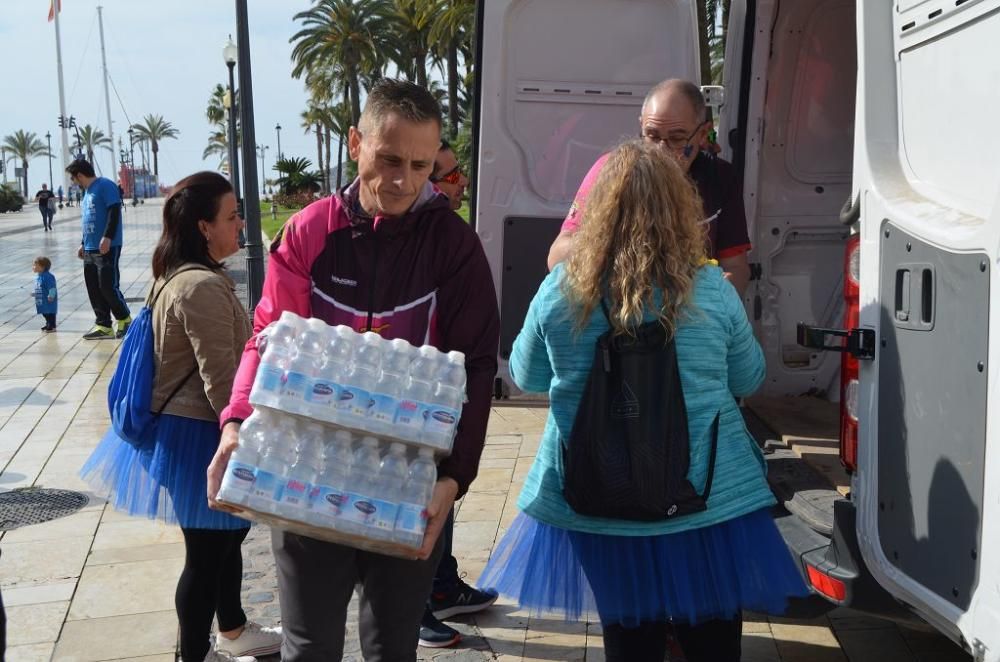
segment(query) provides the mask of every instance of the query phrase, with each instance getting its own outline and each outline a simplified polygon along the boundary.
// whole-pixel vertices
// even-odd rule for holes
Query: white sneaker
[[[275,654],[280,651],[283,638],[281,627],[265,627],[248,620],[238,638],[231,640],[220,635],[216,636],[216,650],[235,658],[240,662],[244,662],[240,656],[263,656]]]
[[[232,656],[226,653],[212,650],[206,655],[204,662],[256,662],[257,658],[253,656]]]

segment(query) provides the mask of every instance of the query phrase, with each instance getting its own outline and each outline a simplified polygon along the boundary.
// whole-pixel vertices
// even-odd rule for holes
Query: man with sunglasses
[[[444,541],[443,553],[435,573],[432,590],[419,629],[419,644],[424,647],[441,648],[453,646],[461,640],[461,634],[440,620],[455,616],[476,613],[488,608],[497,600],[498,594],[493,591],[482,591],[466,583],[458,571],[458,563],[453,554],[454,511],[452,509],[442,530],[441,536]],[[442,138],[429,180],[448,198],[451,210],[457,211],[462,205],[468,181],[449,143]]]
[[[751,247],[748,235],[740,185],[731,164],[700,148],[706,143],[710,124],[705,118],[705,104],[699,87],[690,82],[678,79],[670,79],[660,83],[649,92],[643,105],[640,120],[641,135],[644,140],[657,144],[671,152],[696,185],[703,202],[710,256],[717,260],[731,282],[742,295],[749,281],[750,271],[747,254]],[[607,158],[605,154],[594,165],[584,178],[558,236],[550,248],[548,263],[550,269],[570,256],[574,235],[579,225],[587,196]]]
[[[466,187],[469,182],[466,176],[461,172],[461,167],[453,150],[448,142],[442,139],[440,148],[434,163],[433,170],[429,179],[443,193],[449,198],[451,209],[456,211],[462,206]]]

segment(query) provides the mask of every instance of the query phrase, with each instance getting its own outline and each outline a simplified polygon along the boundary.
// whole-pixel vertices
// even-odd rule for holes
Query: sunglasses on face
[[[430,180],[433,183],[443,182],[454,185],[459,185],[463,176],[460,170],[460,166],[456,165],[453,169],[446,173],[435,177],[431,177]]]

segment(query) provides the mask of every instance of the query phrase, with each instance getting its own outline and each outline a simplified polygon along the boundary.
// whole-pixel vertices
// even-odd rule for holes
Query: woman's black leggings
[[[666,655],[668,633],[672,630],[688,662],[739,662],[741,653],[742,618],[738,616],[731,620],[713,620],[697,625],[672,625],[667,622],[643,622],[638,627],[627,628],[618,624],[604,625],[603,632],[606,662],[662,662]]]
[[[240,595],[243,569],[241,546],[250,528],[232,530],[192,529],[182,528],[186,551],[185,565],[178,582],[175,597],[175,604],[180,626],[181,658],[186,661],[201,662],[209,651],[213,616],[218,616],[219,630],[228,631],[240,628],[247,620],[241,605]]]

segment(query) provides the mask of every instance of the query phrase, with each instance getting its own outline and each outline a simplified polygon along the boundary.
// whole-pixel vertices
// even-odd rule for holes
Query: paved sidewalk
[[[38,485],[82,491],[92,497],[89,506],[66,518],[6,532],[0,538],[0,582],[9,617],[9,662],[126,660],[150,662],[173,662],[178,631],[172,598],[184,553],[180,530],[113,512],[77,478],[77,471],[107,428],[105,395],[118,343],[113,341],[88,342],[79,338],[93,323],[76,252],[79,241],[78,225],[58,222],[53,233],[14,232],[0,216],[0,427],[0,491]],[[843,611],[809,622],[749,616],[745,625],[744,660],[748,662],[963,660],[954,645],[935,634],[917,633]],[[478,481],[458,506],[455,545],[460,568],[472,582],[479,575],[495,543],[516,515],[516,497],[534,456],[547,412],[544,408],[500,407],[494,409]],[[420,660],[465,661],[603,660],[599,625],[532,618],[503,603],[482,614],[453,623],[466,637],[458,650],[419,650]],[[121,285],[135,310],[149,287],[149,256],[158,236],[162,202],[148,201],[143,207],[127,210]],[[277,590],[267,528],[255,526],[245,546],[244,605],[250,616],[268,625],[280,622]],[[40,334],[42,319],[33,312],[31,261],[39,253],[51,257],[60,288],[59,331],[53,335]],[[354,601],[345,660],[361,661]],[[244,280],[242,259],[231,261],[238,281]]]

